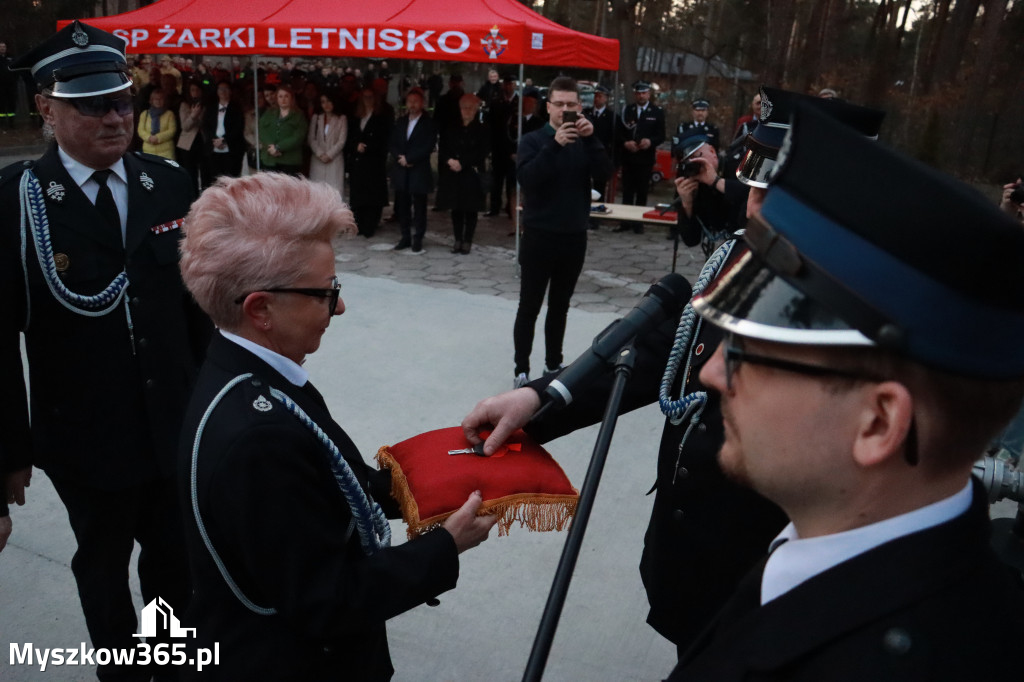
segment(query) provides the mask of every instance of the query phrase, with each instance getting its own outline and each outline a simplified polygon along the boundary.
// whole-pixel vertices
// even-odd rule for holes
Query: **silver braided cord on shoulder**
[[[80,295],[69,290],[60,279],[56,268],[47,215],[41,186],[33,171],[29,170],[23,173],[20,183],[22,231],[31,234],[37,257],[45,281],[56,299],[67,308],[79,314],[89,316],[102,316],[111,311],[122,299],[128,286],[128,277],[124,270],[100,293],[90,296]],[[27,279],[26,251],[23,245],[22,257]],[[131,327],[129,312],[129,329]]]
[[[670,393],[685,356],[686,362],[683,376],[686,377],[690,369],[692,355],[690,348],[692,340],[698,336],[702,322],[695,313],[691,304],[687,303],[682,314],[659,390],[659,405],[662,411],[672,423],[678,425],[683,421],[696,409],[695,417],[699,419],[702,408],[707,399],[707,392],[698,391],[682,396],[678,399],[672,399]],[[692,290],[693,297],[701,293],[715,276],[729,255],[735,243],[735,239],[730,239],[717,248],[705,264]]]
[[[213,399],[201,418],[193,444],[191,460],[190,481],[190,494],[193,514],[196,521],[199,533],[217,568],[231,591],[242,604],[251,611],[260,615],[272,615],[276,613],[276,609],[258,606],[247,597],[233,579],[213,545],[202,519],[199,508],[198,495],[198,474],[197,469],[199,448],[207,421],[222,398],[236,385],[252,376],[251,373],[237,376],[226,384]]]
[[[331,456],[331,468],[338,485],[345,497],[355,520],[361,544],[365,553],[370,556],[381,548],[390,546],[391,538],[391,531],[389,523],[379,504],[367,495],[357,480],[353,471],[336,446],[327,435],[289,396],[277,389],[270,387],[270,394],[279,401],[310,430],[326,448]]]
[[[330,453],[331,469],[352,513],[364,552],[368,555],[391,545],[391,531],[389,523],[379,504],[367,495],[359,483],[349,465],[333,442],[307,414],[284,393],[270,386],[270,394],[311,431]],[[201,537],[219,571],[232,592],[246,608],[260,615],[272,615],[276,613],[275,609],[256,605],[241,590],[231,576],[211,541],[201,517],[198,500],[197,467],[200,443],[207,421],[221,399],[239,383],[251,377],[251,372],[236,377],[227,383],[213,399],[201,418],[193,445],[190,478],[190,490],[193,514]]]

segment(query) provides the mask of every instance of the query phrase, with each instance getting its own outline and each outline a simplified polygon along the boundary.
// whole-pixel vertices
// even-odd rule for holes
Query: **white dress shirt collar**
[[[69,174],[79,187],[83,187],[87,182],[91,180],[95,169],[90,168],[70,157],[63,149],[58,146],[58,154],[62,164]],[[108,168],[127,186],[127,176],[123,158],[120,158]],[[93,201],[95,198],[95,188],[94,191]]]
[[[225,338],[244,348],[254,354],[281,374],[284,378],[297,387],[303,387],[308,381],[308,372],[292,360],[252,341],[222,329],[219,329],[220,334]]]
[[[769,602],[819,574],[841,563],[890,541],[946,522],[966,512],[972,501],[971,480],[958,493],[932,504],[898,516],[848,531],[814,538],[800,539],[793,524],[789,523],[771,544],[771,551],[761,580],[761,605]]]
[[[108,168],[113,172],[107,182],[119,214],[121,226],[122,243],[125,238],[128,213],[128,197],[127,174],[123,158],[119,158],[116,162]],[[58,146],[58,155],[62,164],[75,183],[79,186],[90,202],[95,205],[99,189],[99,184],[91,178],[95,170],[75,160]]]

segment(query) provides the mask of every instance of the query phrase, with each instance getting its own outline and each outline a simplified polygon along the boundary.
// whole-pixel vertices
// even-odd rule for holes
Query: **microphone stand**
[[[632,342],[619,352],[615,364],[615,379],[607,404],[586,476],[578,500],[576,512],[568,533],[523,678],[523,682],[539,682],[543,673],[579,553],[618,417],[618,411],[626,384],[630,377],[635,363],[635,354]]]

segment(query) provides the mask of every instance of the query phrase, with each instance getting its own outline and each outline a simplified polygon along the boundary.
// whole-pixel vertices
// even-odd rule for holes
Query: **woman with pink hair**
[[[240,178],[221,178],[192,205],[181,244],[181,269],[186,286],[217,326],[187,412],[181,445],[182,489],[194,599],[184,620],[197,633],[188,646],[219,651],[219,665],[201,671],[202,680],[387,680],[393,675],[384,622],[456,586],[460,552],[484,541],[495,517],[475,515],[482,501],[478,491],[437,530],[392,548],[386,515],[398,516],[397,504],[390,498],[390,473],[369,469],[351,439],[333,419],[323,397],[308,380],[303,360],[317,349],[332,319],[344,313],[331,238],[354,229],[352,214],[330,186],[272,172]]]

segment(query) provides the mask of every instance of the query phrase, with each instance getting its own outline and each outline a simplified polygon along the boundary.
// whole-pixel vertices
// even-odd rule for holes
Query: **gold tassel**
[[[577,511],[578,491],[573,495],[521,493],[483,502],[477,516],[496,515],[499,537],[507,535],[512,525],[518,521],[520,526],[536,532],[562,531]],[[419,518],[418,506],[409,489],[408,482],[399,464],[388,450],[386,445],[378,450],[375,458],[379,468],[390,470],[392,479],[391,495],[399,505],[404,519],[408,526],[407,536],[410,540],[441,525],[455,510],[423,520]]]

